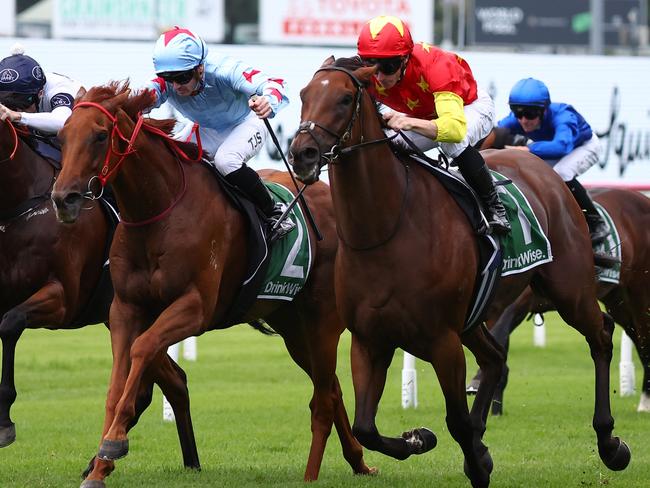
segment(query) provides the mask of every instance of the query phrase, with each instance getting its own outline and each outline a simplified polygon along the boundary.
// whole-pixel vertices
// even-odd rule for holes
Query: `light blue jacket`
[[[155,78],[145,88],[153,89],[157,96],[157,101],[153,108],[157,108],[166,101],[187,118],[199,124],[200,127],[213,129],[219,132],[229,130],[241,123],[251,112],[248,103],[249,98],[255,94],[267,97],[273,111],[272,116],[289,103],[283,80],[269,77],[260,71],[231,57],[222,55],[208,55],[205,61],[204,77],[200,91],[194,96],[180,96],[175,92],[171,83],[167,83],[161,78]]]

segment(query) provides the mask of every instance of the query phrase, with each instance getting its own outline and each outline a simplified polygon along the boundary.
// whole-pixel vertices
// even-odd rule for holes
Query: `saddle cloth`
[[[597,267],[597,278],[599,281],[616,284],[620,284],[620,275],[622,258],[620,237],[617,229],[611,217],[603,206],[594,201],[596,209],[609,226],[610,231],[605,240],[595,245],[593,249],[595,253],[609,255],[617,259],[617,262],[610,267]]]

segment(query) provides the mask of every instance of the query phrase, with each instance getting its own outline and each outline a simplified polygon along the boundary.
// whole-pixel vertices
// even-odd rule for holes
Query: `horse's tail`
[[[278,335],[277,332],[272,329],[266,322],[261,319],[256,319],[249,322],[248,321],[248,325],[265,335],[271,336],[274,335]]]

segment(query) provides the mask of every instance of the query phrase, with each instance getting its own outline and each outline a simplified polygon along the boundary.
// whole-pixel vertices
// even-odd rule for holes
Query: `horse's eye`
[[[352,95],[348,94],[345,94],[340,102],[344,105],[348,105],[352,104],[353,99]]]
[[[107,139],[108,135],[108,133],[104,131],[97,133],[96,137],[96,141],[99,142],[103,142]]]

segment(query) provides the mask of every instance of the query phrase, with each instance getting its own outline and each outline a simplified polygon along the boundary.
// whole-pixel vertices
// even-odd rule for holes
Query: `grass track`
[[[203,470],[198,474],[184,471],[174,426],[162,422],[160,391],[156,390],[153,405],[130,435],[130,453],[107,480],[107,487],[238,487],[301,486],[310,440],[308,403],[311,396],[311,383],[289,358],[281,339],[264,337],[244,325],[200,337],[196,364],[180,360],[189,377],[193,418]],[[623,398],[612,394],[612,408],[616,423],[615,434],[625,439],[632,449],[632,461],[626,472],[610,473],[598,459],[591,419],[593,404],[593,367],[584,339],[552,315],[547,316],[547,348],[532,347],[532,326],[525,324],[512,336],[510,360],[511,373],[503,418],[490,418],[486,439],[495,463],[492,487],[648,487],[650,482],[649,415],[636,413],[638,396]],[[103,420],[103,407],[111,363],[108,333],[101,325],[74,331],[26,331],[18,345],[16,382],[19,397],[11,412],[17,427],[17,442],[0,451],[0,487],[78,487],[80,473],[97,448]],[[440,442],[433,452],[401,462],[366,451],[366,462],[381,469],[378,477],[354,477],[343,459],[335,432],[330,438],[317,487],[467,487],[460,450],[447,432],[440,388],[430,365],[418,361],[419,408],[405,411],[400,407],[401,353],[396,354],[377,417],[380,431],[390,436],[423,424],[435,431]],[[340,346],[338,368],[350,417],[354,408],[349,366],[349,334],[345,333]],[[612,390],[618,388],[618,359],[620,332],[617,328],[611,379]],[[638,389],[642,373],[635,354]],[[475,363],[470,356],[467,371],[474,373]]]

